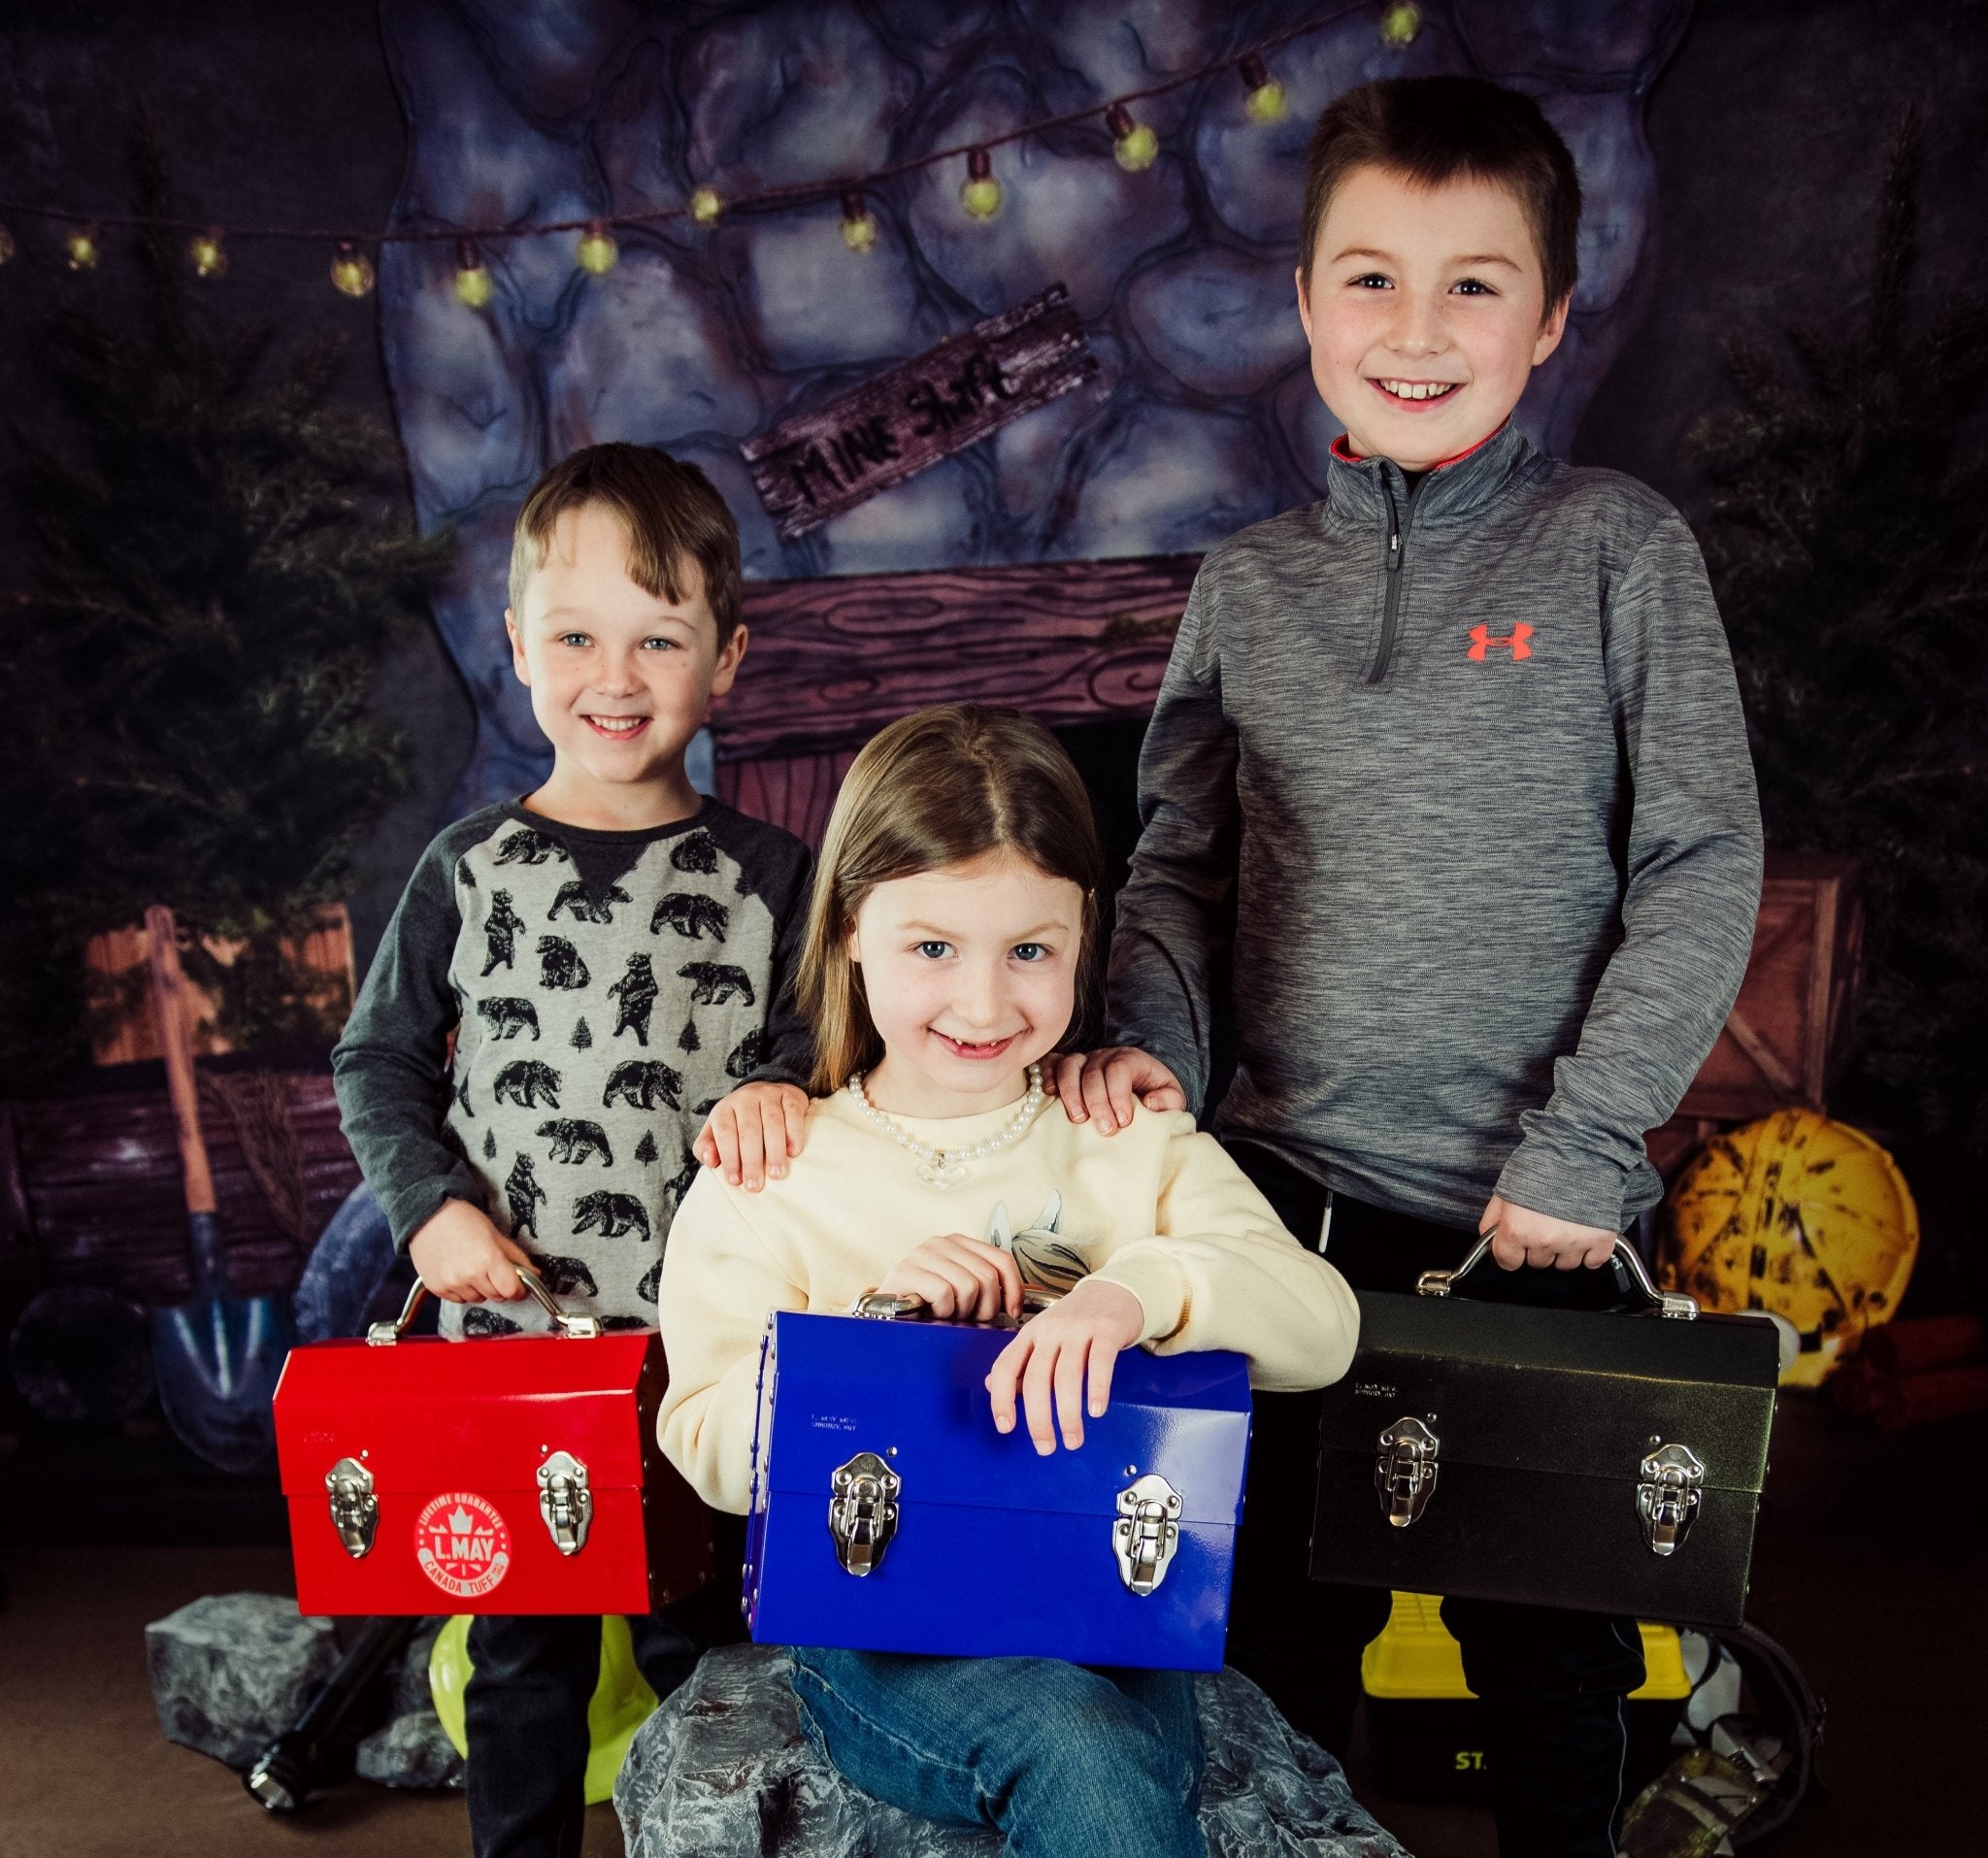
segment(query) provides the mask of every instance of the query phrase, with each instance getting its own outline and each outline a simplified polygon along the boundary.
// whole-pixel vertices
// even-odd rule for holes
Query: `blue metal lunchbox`
[[[1224,1351],[1157,1357],[1134,1348],[1118,1357],[1107,1415],[1085,1419],[1083,1446],[1039,1457],[1022,1424],[1006,1437],[995,1430],[983,1379],[1013,1328],[923,1319],[915,1300],[869,1296],[850,1316],[776,1312],[763,1344],[743,1608],[755,1642],[932,1654],[1054,1657],[1082,1664],[1214,1671],[1220,1669],[1250,1423],[1250,1399],[1243,1358]]]

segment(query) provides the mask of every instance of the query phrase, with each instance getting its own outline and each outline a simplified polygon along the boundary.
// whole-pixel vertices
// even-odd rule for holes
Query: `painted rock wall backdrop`
[[[499,627],[512,519],[535,475],[572,448],[610,438],[658,444],[707,470],[740,520],[747,577],[781,581],[1199,552],[1238,527],[1318,496],[1335,426],[1312,389],[1292,290],[1306,148],[1315,116],[1339,92],[1375,77],[1474,72],[1535,93],[1574,150],[1586,193],[1579,286],[1567,341],[1530,388],[1518,419],[1536,441],[1563,452],[1627,328],[1656,180],[1641,124],[1644,95],[1682,32],[1690,0],[1431,0],[1421,7],[1203,0],[905,0],[631,5],[625,0],[385,0],[384,36],[412,139],[394,227],[506,226],[671,212],[676,217],[612,227],[619,260],[599,276],[578,265],[574,232],[480,239],[489,301],[470,309],[455,291],[459,255],[447,241],[384,246],[380,287],[388,371],[423,525],[459,528],[459,567],[436,616],[477,704],[480,739],[455,799],[463,807],[536,784],[547,760]],[[741,449],[1060,284],[1091,358],[1077,381],[957,450],[783,542]],[[923,159],[1074,112],[1079,118],[987,149],[1000,209],[977,218],[962,203],[966,158]],[[1113,101],[1186,77],[1130,112],[1158,141],[1149,165],[1127,171],[1105,115]],[[1233,59],[1286,33],[1264,56],[1286,100],[1281,120],[1260,121]],[[852,209],[875,219],[868,249],[852,250],[843,224]],[[703,188],[722,207],[709,223],[682,212]]]

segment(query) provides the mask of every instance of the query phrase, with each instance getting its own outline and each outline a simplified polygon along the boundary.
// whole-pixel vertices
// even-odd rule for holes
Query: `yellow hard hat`
[[[637,1666],[627,1620],[618,1614],[604,1617],[599,1679],[588,1708],[589,1752],[584,1780],[584,1799],[589,1806],[608,1801],[635,1732],[658,1706],[657,1696]],[[429,1661],[430,1690],[443,1729],[460,1755],[468,1756],[463,1697],[474,1668],[468,1650],[469,1615],[449,1617],[434,1641]]]
[[[1787,1317],[1801,1337],[1801,1351],[1780,1377],[1784,1385],[1817,1386],[1869,1327],[1892,1318],[1909,1278],[1918,1244],[1918,1217],[1907,1184],[1890,1154],[1861,1132],[1806,1109],[1791,1109],[1711,1140],[1680,1176],[1666,1203],[1658,1273],[1667,1287],[1688,1291],[1705,1310],[1760,1310]]]

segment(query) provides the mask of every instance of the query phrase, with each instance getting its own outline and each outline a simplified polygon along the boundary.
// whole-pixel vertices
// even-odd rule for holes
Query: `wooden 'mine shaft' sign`
[[[1061,282],[876,378],[825,406],[783,421],[742,447],[758,493],[782,542],[792,540],[894,484],[984,438],[1000,426],[1094,377],[1099,368]]]

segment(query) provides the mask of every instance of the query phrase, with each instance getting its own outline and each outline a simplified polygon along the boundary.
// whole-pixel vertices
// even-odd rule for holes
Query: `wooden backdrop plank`
[[[17,1138],[19,1189],[27,1225],[25,1244],[60,1281],[94,1283],[150,1305],[182,1302],[190,1292],[190,1263],[172,1111],[163,1088],[97,1092],[63,1098],[17,1100],[9,1108]],[[230,1116],[203,1098],[200,1118],[215,1176],[230,1290],[239,1297],[287,1292],[295,1285],[304,1253],[293,1235],[280,1230],[255,1185]],[[310,1230],[317,1233],[359,1179],[359,1172],[340,1130],[339,1112],[329,1073],[284,1076],[298,1145]]]
[[[836,753],[720,762],[718,769],[718,797],[741,811],[790,831],[818,849],[840,783],[854,756],[854,750]]]
[[[1021,565],[746,583],[743,613],[756,643],[747,670],[712,716],[712,727],[720,762],[852,751],[887,721],[934,704],[965,700],[1015,706],[1055,724],[1149,713],[1200,558],[1185,555]]]

